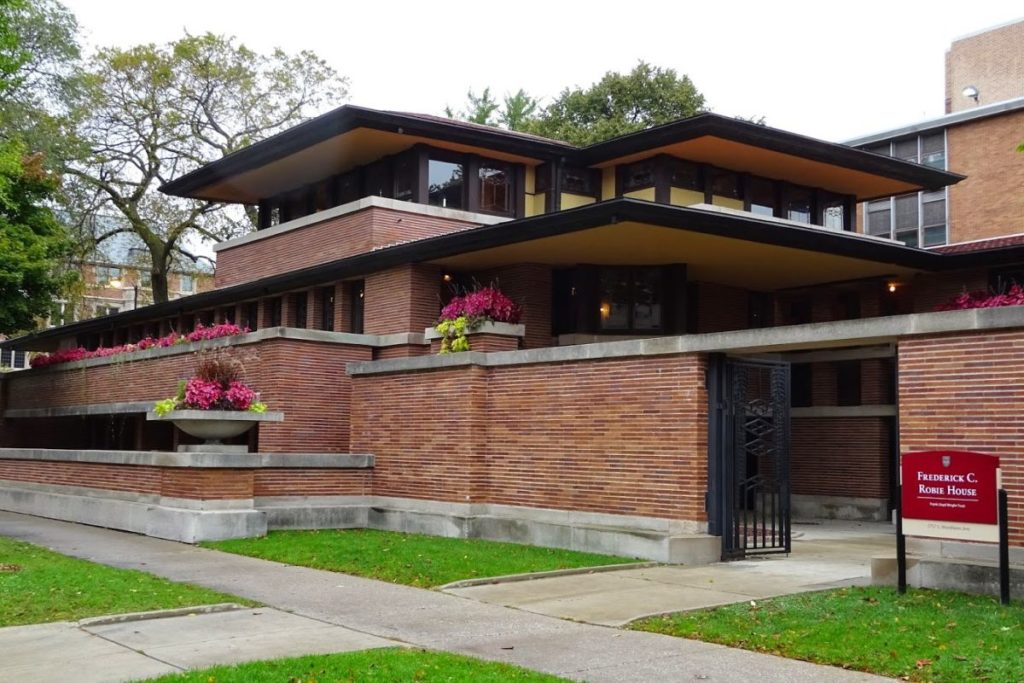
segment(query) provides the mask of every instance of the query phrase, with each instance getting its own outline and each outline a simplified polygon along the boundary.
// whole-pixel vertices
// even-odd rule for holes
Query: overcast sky
[[[78,18],[88,45],[99,46],[171,41],[187,31],[234,35],[254,49],[314,50],[350,80],[350,103],[379,108],[440,114],[446,104],[461,106],[467,88],[490,87],[499,94],[520,88],[549,99],[567,85],[589,85],[608,70],[627,71],[640,59],[690,75],[712,110],[726,115],[765,116],[769,125],[829,140],[843,140],[943,114],[943,54],[956,37],[1021,17],[1024,6],[1018,1],[907,2],[903,1],[723,2],[638,2],[530,0],[502,3],[452,1],[387,1],[350,3],[307,0],[177,0],[171,3],[134,0],[63,0]]]

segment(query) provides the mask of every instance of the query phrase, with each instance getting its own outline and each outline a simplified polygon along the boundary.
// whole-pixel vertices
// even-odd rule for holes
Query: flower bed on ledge
[[[42,367],[94,358],[106,357],[153,348],[163,348],[188,343],[239,335],[249,332],[248,328],[243,328],[233,324],[221,324],[208,327],[198,324],[193,331],[185,335],[173,332],[161,338],[146,337],[133,344],[127,344],[111,347],[101,347],[94,350],[88,350],[84,348],[67,349],[47,354],[39,354],[32,357],[30,363],[33,368]]]
[[[994,294],[986,291],[964,292],[936,308],[937,311],[947,311],[1024,305],[1024,288],[1014,283],[1005,293]]]

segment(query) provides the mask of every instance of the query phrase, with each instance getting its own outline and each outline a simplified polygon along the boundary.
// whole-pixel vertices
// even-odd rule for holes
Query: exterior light
[[[897,283],[894,281],[887,283],[887,288],[890,293],[892,293],[896,292],[897,288]]]
[[[446,272],[443,276],[443,281],[447,283],[452,281],[452,275]]]
[[[977,104],[979,101],[979,91],[977,87],[973,85],[967,85],[962,91],[962,95],[967,98],[973,99]]]
[[[600,314],[603,319],[609,317],[611,312],[611,307],[609,303],[605,302],[600,304]]]

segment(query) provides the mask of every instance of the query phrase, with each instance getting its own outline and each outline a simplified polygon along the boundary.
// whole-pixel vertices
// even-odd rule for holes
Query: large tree
[[[46,170],[42,153],[31,154],[9,126],[4,125],[0,132],[0,334],[8,334],[33,327],[36,319],[48,313],[54,298],[60,294],[73,276],[59,273],[71,246],[67,235],[46,204],[51,199],[59,179]],[[20,39],[17,28],[27,5],[19,0],[0,0],[0,110],[5,110],[34,76],[35,55]]]
[[[253,229],[252,215],[217,203],[168,197],[156,191],[160,184],[296,124],[328,105],[333,106],[346,95],[346,81],[314,53],[304,51],[292,56],[278,49],[268,54],[257,53],[227,37],[208,34],[186,37],[166,45],[101,50],[86,63],[84,85],[76,108],[77,132],[85,151],[67,166],[68,190],[83,216],[114,212],[124,223],[95,235],[97,243],[118,232],[136,232],[149,250],[154,302],[168,300],[168,273],[180,257],[195,260],[201,257],[188,247],[190,240],[222,241]]]
[[[690,116],[705,110],[705,100],[687,75],[680,75],[673,69],[656,67],[641,61],[628,73],[608,72],[597,82],[586,88],[565,88],[548,106],[540,108],[538,100],[521,89],[513,95],[506,95],[501,105],[491,97],[488,87],[479,98],[469,91],[466,108],[456,113],[449,107],[445,112],[451,117],[528,132],[579,145],[586,145]]]

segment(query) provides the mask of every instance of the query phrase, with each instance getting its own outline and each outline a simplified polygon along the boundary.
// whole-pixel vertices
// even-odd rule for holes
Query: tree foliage
[[[586,145],[690,116],[705,111],[705,100],[687,75],[680,75],[673,69],[656,67],[641,61],[628,73],[608,72],[597,82],[586,88],[565,88],[548,106],[541,108],[538,100],[521,89],[513,95],[506,95],[502,106],[490,97],[490,89],[486,88],[478,99],[470,89],[466,108],[456,115],[448,108],[447,115],[490,125],[500,125],[511,130],[525,131],[579,145]]]
[[[68,165],[68,193],[82,216],[114,211],[125,218],[124,224],[95,236],[97,242],[126,229],[135,232],[149,249],[154,302],[168,300],[167,276],[177,258],[199,259],[189,248],[189,239],[225,240],[253,229],[252,217],[219,203],[170,197],[155,191],[161,184],[294,125],[346,96],[347,82],[315,54],[305,51],[292,55],[277,49],[268,54],[256,53],[228,36],[190,35],[166,45],[142,45],[128,49],[104,48],[86,63],[82,89],[74,112],[83,152]]]
[[[70,276],[58,274],[63,260],[71,246],[65,232],[45,204],[57,188],[58,178],[45,170],[43,154],[27,154],[25,144],[5,125],[0,136],[0,333],[8,334],[33,327],[36,318],[47,314],[54,299],[68,283]],[[18,28],[27,4],[19,1],[1,0],[0,5],[0,110],[35,77],[36,58],[20,39]]]

